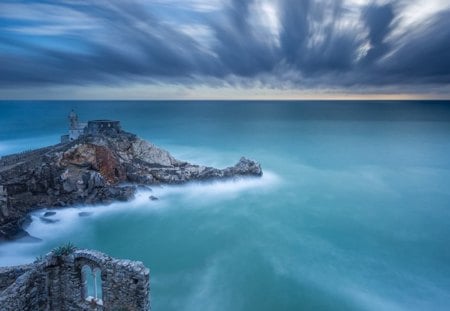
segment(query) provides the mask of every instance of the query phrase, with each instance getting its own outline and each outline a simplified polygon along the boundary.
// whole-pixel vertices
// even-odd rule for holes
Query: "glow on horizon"
[[[94,86],[65,86],[30,88],[19,88],[4,90],[0,93],[0,100],[450,100],[450,87],[443,92],[441,87],[438,92],[406,92],[398,93],[394,91],[373,89],[360,92],[341,89],[316,89],[312,90],[282,89],[275,89],[259,87],[252,88],[232,87],[219,87],[197,86],[188,87],[183,85],[148,85],[138,84],[131,86],[106,86],[102,87]]]

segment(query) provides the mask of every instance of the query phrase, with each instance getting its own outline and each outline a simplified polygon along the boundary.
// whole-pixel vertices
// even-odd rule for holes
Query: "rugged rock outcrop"
[[[121,131],[106,131],[93,134],[86,134],[71,142],[60,144],[26,153],[0,158],[0,239],[10,239],[24,234],[21,228],[29,211],[42,207],[59,207],[77,204],[103,204],[118,200],[127,200],[133,197],[137,185],[179,184],[194,180],[221,179],[239,176],[262,176],[262,170],[258,163],[242,157],[235,166],[221,169],[196,165],[177,160],[166,151],[130,133]]]

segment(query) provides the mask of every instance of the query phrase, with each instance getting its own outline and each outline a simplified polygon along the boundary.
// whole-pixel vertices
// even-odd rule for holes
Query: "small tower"
[[[84,130],[87,125],[86,123],[82,123],[78,121],[78,117],[74,110],[72,109],[68,116],[69,122],[69,129],[68,134],[64,135],[61,136],[61,143],[66,143],[77,139],[82,135],[83,135]]]

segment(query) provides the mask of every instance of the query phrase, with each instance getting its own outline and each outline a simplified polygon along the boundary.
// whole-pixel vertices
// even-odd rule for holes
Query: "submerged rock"
[[[40,217],[40,219],[42,222],[50,224],[51,223],[55,223],[59,222],[59,219],[52,219],[44,217]]]
[[[222,169],[197,165],[175,159],[169,152],[139,138],[135,135],[122,130],[93,133],[88,132],[73,141],[28,152],[0,158],[0,239],[14,238],[21,229],[21,221],[28,212],[40,207],[62,207],[77,204],[104,204],[116,201],[126,201],[133,197],[138,188],[167,184],[179,184],[194,180],[223,179],[241,176],[262,176],[261,164],[243,157],[235,166]],[[46,217],[53,216],[55,212],[48,211],[40,218],[45,222],[54,222]]]
[[[152,195],[148,198],[152,201],[160,200],[159,199],[159,198],[155,196]]]
[[[79,211],[78,216],[83,217],[91,216],[93,213],[91,212],[80,212]]]

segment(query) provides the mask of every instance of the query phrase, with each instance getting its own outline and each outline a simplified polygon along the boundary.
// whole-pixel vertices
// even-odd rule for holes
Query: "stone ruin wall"
[[[101,133],[107,132],[111,134],[112,133],[118,133],[122,130],[121,129],[120,121],[106,120],[91,120],[93,121],[88,121],[87,126],[84,130],[84,134],[91,135],[97,135]]]
[[[18,310],[29,311],[45,311],[56,310],[73,311],[77,310],[128,311],[145,311],[150,310],[149,280],[149,270],[140,262],[114,259],[100,252],[88,250],[77,250],[69,255],[59,257],[51,253],[41,260],[33,264],[13,267],[0,268],[0,305],[2,311],[14,311]],[[94,303],[87,301],[87,281],[82,270],[85,266],[100,270],[102,294],[101,302]]]

